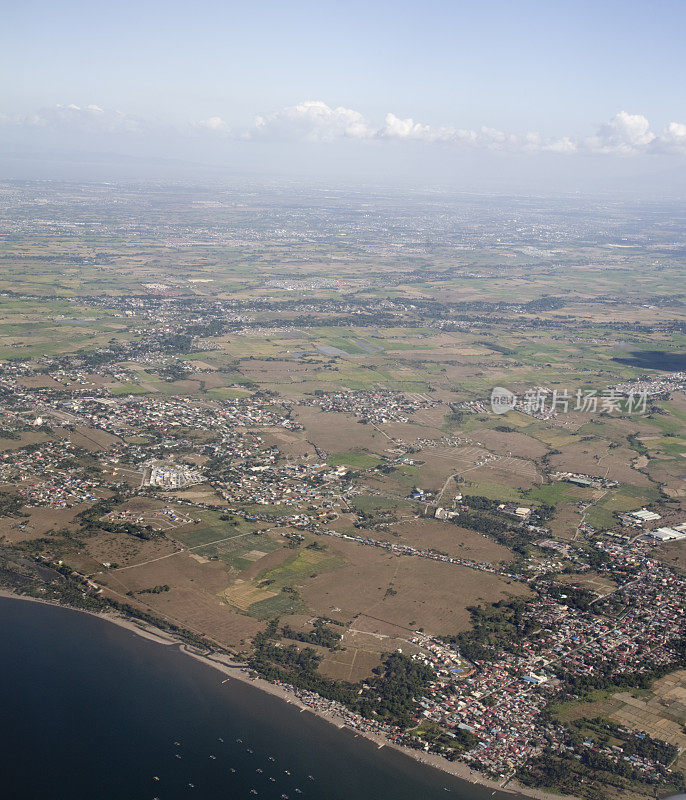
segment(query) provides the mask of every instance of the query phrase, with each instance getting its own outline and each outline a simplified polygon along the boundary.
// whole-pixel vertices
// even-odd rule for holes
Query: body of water
[[[3,653],[0,662],[0,793],[9,800],[81,800],[143,800],[283,798],[317,800],[429,800],[452,797],[458,800],[501,800],[516,797],[469,784],[422,765],[389,748],[383,748],[329,724],[251,686],[232,679],[222,685],[225,676],[174,648],[149,641],[110,623],[79,612],[20,600],[0,598],[0,630]]]

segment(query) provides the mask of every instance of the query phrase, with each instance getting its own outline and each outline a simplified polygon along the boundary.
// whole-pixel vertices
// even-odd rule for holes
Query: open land
[[[199,188],[4,183],[0,189],[0,584],[21,593],[92,610],[110,610],[161,628],[210,656],[238,658],[254,676],[290,688],[310,705],[357,729],[507,786],[554,790],[595,798],[663,796],[684,786],[684,553],[686,549],[686,335],[684,320],[684,218],[678,209],[647,203],[643,209],[559,199],[444,197],[438,214],[432,197],[374,197],[379,217],[365,216],[360,198]],[[493,387],[509,389],[515,399],[504,414],[490,404]]]

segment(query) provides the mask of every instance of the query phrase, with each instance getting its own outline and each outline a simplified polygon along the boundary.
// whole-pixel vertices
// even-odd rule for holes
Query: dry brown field
[[[542,457],[547,452],[548,448],[538,440],[524,433],[518,432],[502,432],[486,428],[477,428],[470,433],[471,437],[483,443],[486,448],[499,455],[505,455],[509,453],[516,457],[524,459],[536,459]]]
[[[125,596],[127,591],[139,592],[143,589],[166,584],[171,587],[170,591],[157,594],[146,593],[136,596],[139,602],[190,630],[202,632],[228,646],[237,647],[263,627],[258,621],[234,611],[222,601],[221,596],[229,581],[225,565],[220,562],[198,561],[191,554],[184,552],[172,556],[128,569],[112,570],[95,578],[105,585]]]
[[[314,442],[321,449],[329,453],[357,450],[368,450],[372,452],[381,453],[389,446],[387,438],[372,426],[361,424],[352,414],[344,413],[327,414],[316,407],[299,407],[294,410],[293,419],[304,426],[307,440]]]
[[[346,621],[361,613],[377,617],[390,623],[417,629],[421,627],[435,634],[450,634],[469,627],[468,605],[500,599],[510,594],[525,595],[529,592],[522,584],[511,583],[497,576],[445,563],[415,557],[395,556],[384,551],[350,542],[331,540],[330,548],[342,556],[346,563],[335,570],[308,580],[299,589],[309,608],[321,616],[331,616]]]
[[[432,548],[454,557],[465,558],[488,563],[497,563],[511,560],[514,554],[506,547],[499,545],[493,540],[474,531],[460,527],[451,522],[419,518],[393,525],[392,530],[400,536],[386,537],[391,541],[411,545],[418,548]]]
[[[609,450],[607,441],[575,441],[566,446],[562,453],[551,456],[550,461],[551,467],[556,470],[587,474],[610,479],[640,487],[647,487],[651,485],[650,480],[643,474],[632,468],[631,464],[636,453],[623,445]]]

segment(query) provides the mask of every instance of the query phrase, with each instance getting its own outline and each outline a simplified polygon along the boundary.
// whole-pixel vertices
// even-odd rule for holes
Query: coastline
[[[120,614],[90,611],[39,598],[19,594],[10,590],[0,588],[0,598],[24,600],[89,615],[114,624],[158,644],[176,647],[185,654],[225,675],[227,680],[236,680],[254,687],[299,708],[301,712],[308,712],[340,729],[347,730],[376,744],[378,748],[387,747],[393,749],[424,765],[441,771],[464,781],[507,794],[522,795],[538,800],[579,800],[574,796],[558,794],[523,786],[514,780],[508,780],[504,786],[460,762],[451,762],[438,755],[401,746],[373,732],[353,729],[334,712],[313,708],[305,703],[292,691],[281,684],[274,684],[258,676],[251,675],[245,665],[232,662],[228,656],[201,654],[179,639],[150,625],[136,622]]]

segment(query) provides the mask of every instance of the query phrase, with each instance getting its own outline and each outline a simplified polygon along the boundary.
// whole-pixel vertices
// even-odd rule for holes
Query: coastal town
[[[134,221],[97,228],[105,249],[77,265],[89,279],[66,280],[59,297],[46,296],[39,284],[0,285],[8,316],[0,340],[0,589],[114,618],[141,633],[175,643],[204,661],[279,695],[350,731],[498,792],[558,792],[590,800],[642,800],[682,791],[686,764],[686,691],[683,468],[686,372],[680,360],[680,307],[666,303],[673,277],[668,267],[652,274],[650,299],[639,282],[633,294],[610,294],[590,263],[601,263],[609,276],[638,268],[629,255],[586,241],[595,222],[580,216],[574,227],[535,229],[566,263],[584,271],[590,300],[580,309],[550,278],[551,263],[514,235],[506,248],[482,226],[468,234],[467,263],[477,248],[491,248],[480,267],[448,263],[427,274],[407,232],[407,263],[398,268],[381,235],[367,242],[374,257],[388,260],[382,277],[340,254],[341,273],[294,277],[277,258],[258,281],[239,266],[217,271],[215,254],[229,241],[218,220],[202,229],[208,251],[195,250],[193,235],[163,218],[151,222],[151,245],[165,266],[146,260],[124,270],[116,236],[138,253]],[[245,240],[271,264],[270,237],[283,235],[308,264],[308,249],[291,218],[286,234],[244,229]],[[30,236],[24,228],[0,221],[9,243]],[[357,222],[322,223],[321,241],[330,244],[332,230]],[[516,398],[506,410],[493,401],[498,389]],[[56,221],[54,239],[62,248],[65,229]],[[511,272],[501,277],[502,260],[512,260]],[[104,274],[111,283],[105,294],[97,287]],[[192,251],[199,267],[186,268]]]
[[[672,746],[651,756],[639,755],[631,745],[607,745],[590,737],[581,742],[545,712],[553,703],[579,693],[575,681],[617,681],[630,674],[633,681],[683,664],[685,579],[651,555],[653,542],[684,538],[685,522],[659,527],[663,516],[644,508],[620,516],[618,524],[635,530],[620,542],[612,531],[600,536],[592,527],[583,546],[553,539],[544,519],[532,524],[532,508],[479,500],[457,493],[447,509],[438,506],[423,489],[409,492],[419,515],[427,513],[444,524],[457,524],[485,507],[495,519],[511,518],[510,527],[542,537],[533,542],[540,549],[557,550],[558,558],[542,559],[535,555],[504,565],[446,554],[437,548],[418,546],[331,527],[361,492],[360,478],[347,465],[330,466],[317,450],[311,456],[287,457],[264,437],[271,428],[300,433],[296,403],[262,393],[226,401],[198,402],[186,398],[114,395],[91,379],[102,372],[60,376],[80,386],[66,398],[61,388],[27,386],[27,379],[40,373],[16,362],[2,371],[2,386],[12,399],[2,414],[5,434],[41,433],[45,439],[4,453],[0,467],[5,485],[15,484],[24,507],[63,509],[101,503],[109,497],[174,497],[174,505],[141,515],[123,508],[103,515],[102,523],[173,534],[174,528],[192,524],[193,515],[209,507],[251,521],[267,521],[296,543],[303,538],[297,531],[379,549],[401,559],[427,559],[495,575],[536,588],[536,597],[520,605],[517,639],[475,646],[465,634],[452,641],[416,631],[409,640],[411,659],[428,667],[433,677],[416,697],[417,711],[409,730],[379,719],[365,717],[344,704],[278,679],[301,703],[361,733],[407,748],[458,760],[505,786],[544,753],[583,761],[590,752],[608,764],[628,766],[634,779],[656,787],[674,780],[668,765],[679,752]],[[331,395],[319,393],[303,402],[331,414],[347,413],[377,426],[390,422],[407,423],[409,416],[435,406],[437,401],[394,393],[337,392]],[[603,596],[555,580],[561,569],[573,562],[578,576],[589,570],[588,545],[595,553],[594,573],[609,579],[613,588]],[[606,492],[618,482],[584,473],[552,472],[549,479]],[[413,449],[397,440],[385,459],[388,464],[413,462],[412,450],[432,442],[417,440]],[[96,470],[93,451],[72,443],[69,432],[77,432],[85,444],[99,433],[107,435],[107,446],[98,450]],[[184,498],[183,491],[205,484],[212,489],[214,500]],[[88,577],[89,590],[101,594],[103,586],[96,574]],[[624,727],[619,732],[629,742],[646,734]],[[427,724],[437,725],[443,736],[428,736]],[[455,446],[477,444],[457,438]],[[273,509],[267,516],[256,508]]]

